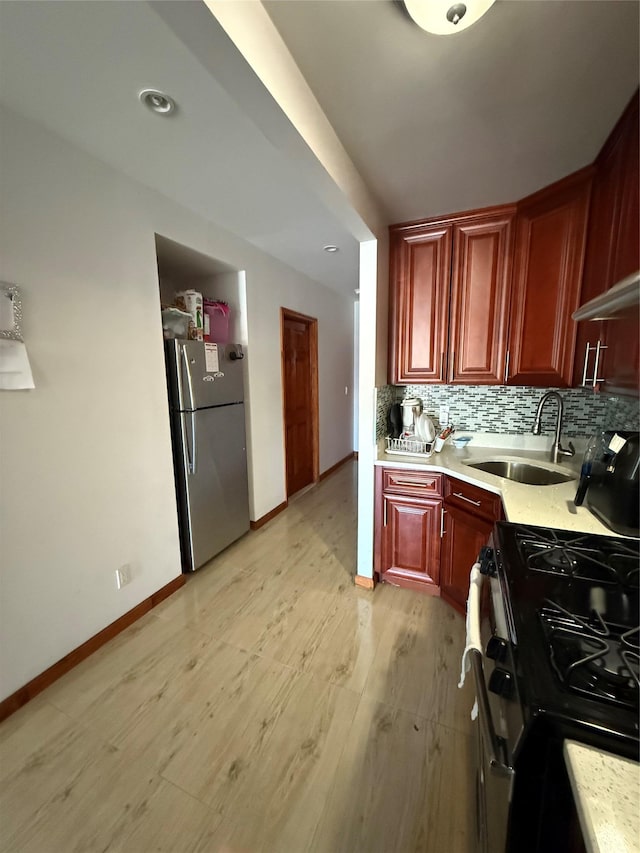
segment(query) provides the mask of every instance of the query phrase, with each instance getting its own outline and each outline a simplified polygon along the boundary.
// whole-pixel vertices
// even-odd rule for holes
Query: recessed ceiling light
[[[323,247],[324,251],[331,253],[335,253],[339,251],[339,247],[335,245],[330,244]]]
[[[169,115],[175,111],[176,105],[173,99],[169,96],[157,90],[149,89],[144,89],[139,94],[139,98],[142,103],[154,112],[164,115]]]

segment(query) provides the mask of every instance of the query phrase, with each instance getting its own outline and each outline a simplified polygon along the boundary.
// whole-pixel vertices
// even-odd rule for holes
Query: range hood
[[[623,279],[604,293],[587,302],[572,314],[573,319],[577,321],[588,320],[605,320],[613,318],[626,311],[633,308],[637,310],[640,305],[640,271],[632,274]]]

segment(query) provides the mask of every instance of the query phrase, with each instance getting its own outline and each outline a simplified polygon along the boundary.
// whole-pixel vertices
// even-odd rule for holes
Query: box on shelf
[[[204,299],[203,307],[204,315],[204,341],[226,344],[229,339],[229,331],[230,309],[229,305],[224,302],[217,300]]]
[[[203,322],[203,298],[201,293],[193,289],[177,292],[175,296],[175,306],[189,313],[192,319],[189,325],[188,335],[189,339],[196,340],[203,340],[204,331]]]

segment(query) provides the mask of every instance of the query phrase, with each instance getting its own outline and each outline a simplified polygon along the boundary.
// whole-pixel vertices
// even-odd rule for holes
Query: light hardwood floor
[[[108,851],[192,853],[265,853],[427,851],[431,853],[467,853],[473,848],[470,719],[473,693],[457,689],[464,630],[463,620],[439,599],[383,585],[371,592],[354,587],[356,463],[351,463],[290,504],[286,511],[260,530],[249,534],[189,579],[187,585],[0,726],[0,850],[24,853],[90,853]]]

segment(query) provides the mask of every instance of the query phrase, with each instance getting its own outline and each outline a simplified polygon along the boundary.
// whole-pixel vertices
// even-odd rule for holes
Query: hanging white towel
[[[25,344],[19,341],[10,339],[0,339],[0,389],[7,390],[31,389],[35,387]]]
[[[480,571],[480,564],[476,563],[471,567],[469,593],[467,603],[466,626],[466,641],[461,663],[461,673],[458,687],[463,688],[466,676],[471,667],[470,655],[473,649],[482,654],[480,626],[480,595],[483,577]],[[477,697],[471,713],[471,718],[475,720],[478,712]]]

